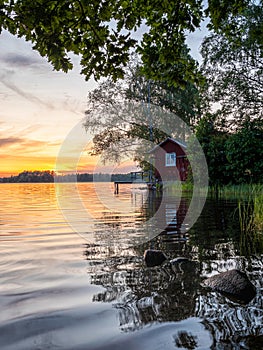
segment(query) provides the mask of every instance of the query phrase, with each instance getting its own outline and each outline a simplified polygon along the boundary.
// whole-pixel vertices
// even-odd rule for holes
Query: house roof
[[[155,151],[155,149],[156,149],[164,144],[169,141],[170,141],[177,144],[181,147],[186,149],[187,148],[186,144],[183,143],[173,138],[169,137],[167,138],[163,141],[154,147],[149,153],[151,153]]]

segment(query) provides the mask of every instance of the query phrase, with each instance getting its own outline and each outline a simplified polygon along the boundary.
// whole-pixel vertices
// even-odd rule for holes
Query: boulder
[[[243,303],[247,303],[251,301],[255,297],[256,293],[256,289],[254,285],[250,281],[245,273],[236,269],[233,269],[216,275],[209,278],[204,281],[204,285],[209,287],[213,290],[221,293],[233,300]]]
[[[167,260],[167,256],[160,250],[146,250],[144,253],[144,259],[147,266],[148,267],[152,267],[161,265],[163,262]]]

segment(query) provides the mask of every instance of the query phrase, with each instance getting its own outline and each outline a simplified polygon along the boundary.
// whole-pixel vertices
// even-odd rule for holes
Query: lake
[[[59,349],[111,350],[116,349],[134,350],[183,349],[263,349],[263,308],[262,253],[249,249],[249,238],[240,233],[237,211],[237,201],[207,198],[203,211],[196,223],[188,230],[188,223],[185,219],[190,200],[187,196],[178,199],[176,194],[167,194],[164,203],[162,195],[147,191],[143,186],[121,185],[119,195],[113,195],[113,184],[95,184],[89,183],[65,184],[1,184],[0,231],[1,246],[0,271],[0,342],[2,350]],[[201,286],[204,278],[234,268],[243,269],[257,289],[256,297],[245,306]],[[181,256],[187,257],[191,262],[174,267],[167,264],[148,269],[143,259],[144,250],[152,248],[161,250],[171,259]]]

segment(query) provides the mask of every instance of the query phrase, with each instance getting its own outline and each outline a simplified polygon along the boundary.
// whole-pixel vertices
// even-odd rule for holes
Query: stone
[[[233,269],[219,274],[211,277],[204,281],[204,285],[209,287],[213,290],[221,293],[233,300],[243,303],[247,303],[251,301],[255,297],[256,293],[256,289],[254,285],[250,281],[245,273],[237,269]]]
[[[161,265],[163,262],[167,260],[167,256],[160,250],[149,250],[151,249],[144,251],[144,259],[147,266],[148,267],[152,267]]]

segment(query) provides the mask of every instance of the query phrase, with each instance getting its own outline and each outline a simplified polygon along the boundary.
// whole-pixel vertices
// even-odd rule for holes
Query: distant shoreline
[[[24,171],[16,176],[4,177],[0,177],[0,183],[59,183],[63,183],[86,182],[106,182],[123,181],[127,181],[131,179],[130,174],[111,174],[93,173],[95,174],[88,173],[60,175],[56,175],[54,171]]]

